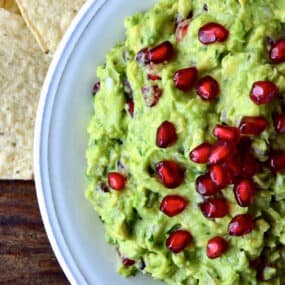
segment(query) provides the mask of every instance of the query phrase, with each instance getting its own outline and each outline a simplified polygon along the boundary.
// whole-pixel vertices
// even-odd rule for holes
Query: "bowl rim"
[[[48,141],[51,117],[54,102],[65,68],[68,63],[69,59],[81,37],[84,31],[92,20],[108,0],[87,0],[71,23],[59,45],[54,55],[45,79],[40,96],[37,110],[34,130],[33,153],[34,177],[35,182],[37,199],[41,215],[45,230],[54,253],[67,278],[71,284],[78,284],[83,285],[88,283],[83,275],[64,238],[53,201],[51,186],[49,182],[49,170],[43,166],[47,163]]]

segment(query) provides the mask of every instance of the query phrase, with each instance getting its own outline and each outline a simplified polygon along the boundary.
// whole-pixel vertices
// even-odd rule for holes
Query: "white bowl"
[[[153,280],[148,276],[140,276],[133,278],[125,279],[116,273],[116,264],[118,260],[114,249],[104,241],[104,230],[98,217],[84,196],[86,186],[85,173],[86,166],[85,153],[88,138],[86,128],[92,114],[92,99],[91,92],[95,77],[96,66],[103,63],[106,52],[124,38],[124,18],[135,13],[152,7],[157,1],[153,0],[96,0],[89,0],[82,9],[64,38],[55,56],[48,73],[41,96],[36,121],[34,151],[34,162],[36,186],[39,204],[44,224],[50,241],[58,260],[71,283],[81,285],[90,284],[95,285],[162,284]]]

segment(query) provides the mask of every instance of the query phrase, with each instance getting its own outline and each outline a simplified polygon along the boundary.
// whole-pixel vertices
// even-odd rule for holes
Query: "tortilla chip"
[[[33,178],[32,157],[33,132],[36,109],[40,91],[47,69],[50,58],[43,54],[25,23],[21,17],[4,9],[0,8],[0,77],[0,159],[0,179],[29,179]]]
[[[15,0],[0,0],[0,8],[3,8],[10,11],[11,12],[15,13],[20,15],[21,14],[17,4]]]
[[[23,16],[44,52],[54,52],[67,28],[78,11],[85,2],[85,0],[16,0]]]

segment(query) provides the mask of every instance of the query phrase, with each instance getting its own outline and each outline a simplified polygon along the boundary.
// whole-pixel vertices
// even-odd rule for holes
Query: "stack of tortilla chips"
[[[82,5],[84,4],[85,0],[0,0],[0,179],[33,179],[32,153],[34,124],[38,100],[41,89],[51,58],[63,35],[72,20]]]

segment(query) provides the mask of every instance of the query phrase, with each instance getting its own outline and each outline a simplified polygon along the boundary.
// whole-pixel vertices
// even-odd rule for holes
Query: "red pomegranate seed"
[[[189,155],[190,160],[196,163],[207,163],[209,158],[209,156],[211,152],[211,144],[207,143],[203,143],[199,145],[192,150]]]
[[[180,21],[177,25],[175,35],[176,35],[176,39],[178,43],[179,42],[183,40],[187,33],[189,26],[191,22],[191,19],[187,19]]]
[[[262,116],[246,116],[241,119],[240,126],[239,126],[241,134],[246,135],[259,135],[267,128],[268,124],[267,120]]]
[[[197,177],[196,182],[196,191],[200,194],[204,196],[207,196],[214,195],[220,191],[221,189],[213,182],[208,173],[204,174],[203,174]]]
[[[246,179],[242,179],[234,185],[234,191],[235,197],[238,203],[241,207],[246,207],[250,206],[253,202],[256,190],[256,188],[254,182],[250,179],[244,178]]]
[[[95,83],[93,87],[93,92],[92,93],[94,97],[98,92],[100,89],[100,81],[99,81]]]
[[[118,172],[110,172],[108,175],[108,183],[111,188],[118,191],[124,189],[126,182],[127,179],[126,178],[124,175]]]
[[[162,148],[166,148],[176,143],[177,139],[177,136],[176,129],[173,123],[172,123],[168,121],[164,121],[159,127],[157,130],[156,137],[156,144],[157,146]]]
[[[283,112],[282,114],[278,114],[274,115],[273,119],[275,128],[277,133],[285,133],[285,115]]]
[[[210,259],[214,259],[220,257],[228,248],[228,242],[223,238],[218,236],[209,240],[207,246],[207,255]]]
[[[241,176],[246,177],[251,177],[256,174],[261,172],[261,166],[257,159],[256,159],[250,151],[246,151],[248,152],[244,153],[241,159]]]
[[[133,266],[135,264],[135,260],[130,259],[125,257],[122,257],[122,261],[123,265],[129,267],[129,266]]]
[[[181,213],[186,207],[188,203],[187,202],[184,198],[178,195],[169,195],[165,197],[164,198],[160,205],[160,210],[168,216],[171,217],[175,216]]]
[[[285,39],[281,39],[274,44],[273,45],[270,51],[269,56],[272,62],[275,63],[281,63],[285,62]]]
[[[273,155],[269,158],[269,165],[271,169],[275,172],[280,172],[285,173],[285,154],[284,152],[280,152]]]
[[[236,177],[240,175],[241,171],[241,166],[240,159],[239,157],[235,157],[228,160],[224,163],[223,164],[224,168],[230,173],[228,173],[229,177],[229,181],[232,183],[234,181],[234,177]]]
[[[159,75],[153,74],[148,74],[147,76],[149,80],[154,81],[161,80],[161,77]]]
[[[229,34],[227,29],[223,26],[217,23],[207,23],[199,29],[198,37],[200,42],[203,44],[207,45],[212,44],[218,42],[223,42],[227,40]]]
[[[162,90],[156,85],[152,86],[147,86],[143,87],[141,91],[142,91],[143,96],[147,106],[149,107],[153,107],[157,104],[159,100],[162,95]]]
[[[174,83],[176,87],[177,88],[185,92],[189,90],[195,86],[196,78],[197,80],[198,71],[195,67],[191,67],[189,68],[181,69],[175,72],[173,79]]]
[[[142,49],[137,53],[136,57],[136,61],[140,64],[148,64],[150,63],[149,54],[149,50],[148,48],[144,48]]]
[[[242,214],[234,217],[231,221],[228,228],[228,231],[231,236],[240,236],[248,234],[253,231],[254,226],[254,222],[252,218],[249,214]]]
[[[169,41],[165,41],[157,46],[150,49],[149,52],[149,58],[150,62],[156,64],[163,63],[163,62],[171,60],[174,54],[174,50],[172,45]]]
[[[246,163],[248,161],[253,161],[252,166],[248,165],[244,167],[243,166],[243,156],[247,157],[247,155],[243,155],[250,153],[251,156],[251,139],[248,137],[241,137],[236,149],[236,151],[233,156],[228,159],[222,164],[225,169],[229,172],[230,181],[232,182],[236,179],[233,178],[240,176],[242,171],[242,168],[244,168],[244,172],[247,173],[247,177],[248,176],[248,172],[251,173],[257,173],[260,168],[259,164],[253,156],[248,159],[244,159]]]
[[[227,169],[226,165],[216,164],[210,166],[209,171],[211,180],[215,183],[218,187],[223,188],[229,185],[232,181],[232,176],[228,169]]]
[[[254,83],[250,92],[250,97],[253,102],[258,105],[265,104],[267,104],[271,102],[276,98],[278,93],[278,89],[276,85],[273,82],[269,81],[258,81]]]
[[[239,143],[238,142],[240,138],[240,132],[239,128],[229,126],[221,125],[217,125],[214,129],[212,134],[220,140],[227,141],[235,143]]]
[[[133,117],[134,113],[134,101],[133,100],[129,100],[128,103],[128,111],[131,117]]]
[[[172,232],[169,236],[166,242],[166,245],[170,251],[171,250],[174,253],[178,253],[182,251],[188,246],[189,246],[192,240],[192,236],[188,231],[184,230],[179,230]]]
[[[227,142],[224,142],[220,141],[218,142],[212,146],[211,152],[209,158],[210,165],[211,164],[215,164],[224,161],[229,158],[230,158],[233,153],[234,150],[232,145]]]
[[[156,169],[157,175],[162,184],[166,187],[171,189],[177,187],[183,182],[185,169],[182,167],[177,163],[173,161],[168,160],[164,160],[156,164]]]
[[[221,218],[225,216],[229,213],[229,209],[227,201],[223,198],[210,198],[199,204],[199,206],[204,216],[208,218]]]
[[[204,100],[212,100],[216,98],[218,96],[219,92],[219,85],[217,81],[213,78],[210,76],[206,76],[204,77],[198,81],[197,88],[197,94]]]

